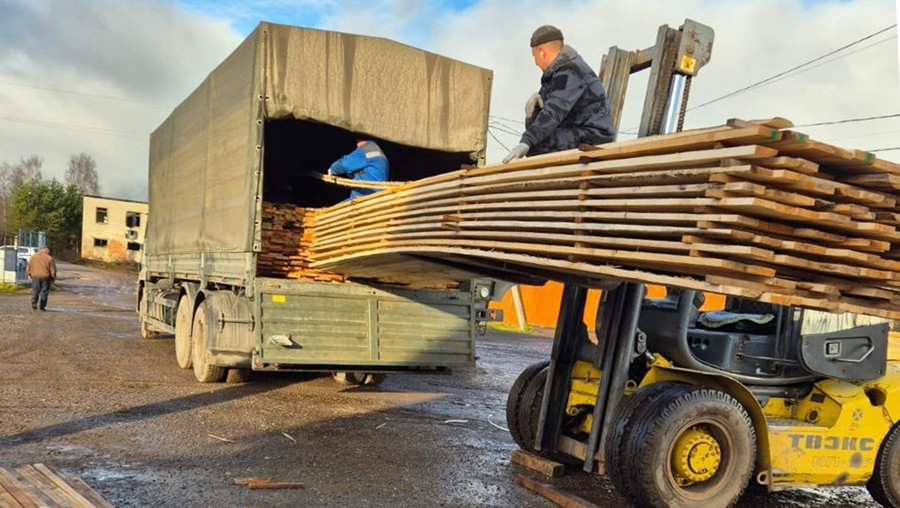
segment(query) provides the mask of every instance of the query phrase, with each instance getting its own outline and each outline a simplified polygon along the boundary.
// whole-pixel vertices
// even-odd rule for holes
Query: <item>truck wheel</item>
[[[528,441],[525,435],[525,428],[530,426],[530,422],[521,419],[521,410],[524,405],[524,398],[526,389],[541,371],[546,371],[549,365],[549,360],[544,360],[526,367],[514,382],[508,396],[506,408],[506,420],[511,436],[518,446],[524,450],[534,453],[534,441]],[[532,422],[536,430],[537,421]],[[535,431],[530,431],[529,435],[533,436]]]
[[[900,508],[900,425],[895,425],[881,444],[875,463],[873,474],[865,486],[875,501],[888,508]]]
[[[671,397],[679,393],[690,390],[692,386],[679,383],[659,382],[639,389],[629,396],[624,398],[612,418],[610,430],[605,446],[605,459],[606,473],[619,491],[627,499],[636,499],[634,480],[629,468],[634,464],[628,448],[629,439],[634,427],[642,418],[641,413],[656,405],[660,399]]]
[[[387,375],[383,373],[367,373],[366,377],[363,383],[366,386],[378,386],[386,379]]]
[[[208,308],[205,300],[200,304],[195,313],[192,326],[192,363],[194,374],[197,380],[202,383],[209,383],[220,382],[223,378],[225,374],[225,369],[210,364],[208,356],[207,346],[209,335],[216,332],[208,327]]]
[[[712,389],[693,387],[687,390],[668,390],[653,404],[634,414],[634,424],[630,432],[625,435],[627,460],[631,465],[625,468],[634,503],[639,506],[666,508],[725,508],[733,506],[744,492],[754,468],[756,453],[756,434],[748,413],[739,402],[726,393]]]
[[[386,377],[386,374],[360,372],[358,371],[350,372],[343,371],[339,372],[332,372],[333,379],[339,384],[351,386],[377,386],[381,384]]]
[[[249,382],[251,377],[252,370],[244,368],[229,368],[225,378],[225,382],[229,384],[240,384]]]
[[[193,313],[193,302],[188,296],[183,296],[179,301],[176,314],[175,331],[175,353],[177,365],[183,369],[188,369],[192,367],[192,338],[191,334]]]

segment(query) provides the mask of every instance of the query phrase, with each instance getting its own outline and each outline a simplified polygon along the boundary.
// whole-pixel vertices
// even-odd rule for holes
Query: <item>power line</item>
[[[2,80],[0,84],[8,85],[47,91],[97,98],[106,99],[150,105],[157,107],[163,107],[161,104],[153,103],[137,99],[113,96],[111,95],[97,94],[52,87],[39,85],[8,81]]]
[[[489,124],[488,128],[497,130],[497,131],[516,136],[518,136],[522,133],[520,131],[511,129],[507,127],[503,126],[499,124]]]
[[[495,136],[491,131],[489,128],[488,133],[501,147],[502,147],[507,150],[509,150],[509,148]]]
[[[819,61],[883,33],[896,27],[896,23],[894,24],[841,47],[825,54],[767,78],[742,88],[688,109],[689,110],[697,109],[735,95],[766,84],[778,78]]]
[[[828,60],[821,62],[816,65],[811,66],[790,74],[774,79],[766,84],[772,84],[794,77],[798,75],[818,68],[836,61],[853,55],[860,52],[893,40],[898,37],[895,35],[887,38],[859,48],[855,50],[836,56]]]
[[[489,118],[497,120],[501,120],[518,124],[524,125],[526,123],[523,121],[514,119],[506,117],[491,115],[490,114]]]
[[[800,125],[795,125],[794,128],[801,128],[818,126],[835,125],[839,124],[859,122],[884,119],[900,117],[900,113],[895,113],[895,114],[858,118],[854,118],[835,121],[820,122]]]
[[[0,116],[0,120],[10,122],[36,126],[60,130],[64,130],[97,134],[101,134],[133,139],[147,140],[149,136],[136,132],[120,131],[98,127],[77,125],[29,119],[17,118]]]

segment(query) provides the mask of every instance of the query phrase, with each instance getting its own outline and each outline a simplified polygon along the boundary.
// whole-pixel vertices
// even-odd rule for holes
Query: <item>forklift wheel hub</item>
[[[719,444],[713,436],[700,427],[692,427],[679,436],[673,448],[672,457],[673,472],[677,482],[682,485],[706,481],[714,476],[717,471],[721,461],[721,453]]]

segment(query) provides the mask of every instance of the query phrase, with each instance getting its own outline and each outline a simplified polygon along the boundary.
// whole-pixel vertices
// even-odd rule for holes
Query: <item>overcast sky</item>
[[[690,105],[697,106],[793,68],[895,25],[900,11],[896,0],[539,0],[458,0],[445,2],[409,0],[330,1],[294,0],[0,0],[0,161],[14,162],[34,154],[44,158],[44,175],[62,179],[69,156],[85,151],[97,161],[103,195],[145,200],[149,134],[261,20],[386,37],[494,70],[491,130],[506,147],[517,143],[519,124],[525,99],[538,88],[540,71],[534,66],[527,43],[532,31],[541,24],[558,25],[569,43],[596,69],[611,45],[631,50],[652,46],[659,25],[679,26],[687,17],[714,27],[716,35],[711,62],[693,82]],[[900,114],[897,30],[896,26],[779,80],[687,112],[686,128],[717,125],[732,117],[751,119],[784,116],[798,125]],[[888,119],[798,128],[818,140],[866,150],[900,147],[900,116]],[[621,127],[623,140],[637,125],[646,77],[633,77]],[[491,138],[487,161],[496,162],[507,152]],[[900,162],[900,150],[877,152],[880,157]]]

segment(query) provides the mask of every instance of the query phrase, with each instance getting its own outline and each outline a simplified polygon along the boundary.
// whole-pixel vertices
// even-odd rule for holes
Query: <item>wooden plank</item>
[[[549,484],[533,479],[520,473],[515,476],[518,483],[525,488],[549,500],[559,506],[565,508],[601,508],[590,502],[572,494],[566,493]]]
[[[12,508],[23,508],[23,505],[17,501],[12,492],[8,489],[4,483],[4,478],[0,475],[0,506]]]
[[[516,449],[511,452],[511,461],[516,464],[527,468],[551,478],[561,477],[565,473],[565,466],[558,462],[542,457],[533,454],[523,450]]]
[[[301,170],[297,173],[321,181],[347,187],[360,188],[366,188],[383,189],[397,187],[408,182],[384,181],[369,181],[346,178],[325,174],[310,170]]]
[[[900,234],[891,226],[875,223],[866,223],[853,220],[849,217],[838,214],[826,212],[818,212],[775,202],[759,198],[730,198],[719,200],[713,207],[735,211],[739,211],[754,215],[786,221],[794,221],[838,230],[844,232],[850,232],[865,237],[873,237],[879,239],[891,241],[900,241]]]
[[[782,136],[780,140],[764,144],[777,150],[784,155],[812,160],[820,165],[820,170],[826,169],[854,173],[863,173],[880,172],[896,174],[900,174],[900,166],[885,164],[874,167],[875,157],[871,153],[860,150],[846,149],[810,139],[808,135],[792,131],[782,131]]]
[[[604,144],[591,151],[571,150],[530,157],[511,162],[507,166],[512,169],[529,168],[553,165],[570,164],[583,158],[597,160],[607,160],[613,158],[629,157],[635,154],[656,154],[706,148],[710,148],[723,141],[730,141],[734,144],[751,144],[774,141],[781,138],[777,130],[763,126],[757,126],[739,130],[726,126],[717,127],[690,130],[672,134],[652,136]]]
[[[775,169],[786,169],[809,175],[818,173],[819,165],[816,163],[805,159],[782,156],[775,156],[777,157],[755,159],[754,163],[760,166]]]
[[[37,463],[32,466],[47,479],[52,484],[59,488],[62,492],[73,504],[73,506],[81,508],[93,508],[92,503],[69,485],[54,472],[41,463]]]
[[[891,192],[900,191],[900,175],[879,173],[881,174],[868,174],[849,177],[845,178],[844,182],[855,185],[883,190],[887,190]]]
[[[31,465],[28,465],[16,468],[16,471],[23,480],[28,483],[39,492],[42,498],[50,502],[50,506],[60,505],[61,506],[69,506],[70,502],[66,497],[60,494],[55,486],[47,484],[42,475]]]
[[[758,197],[774,202],[791,206],[804,207],[816,207],[819,201],[810,197],[769,188],[762,185],[754,184],[747,182],[732,182],[716,187],[707,187],[705,196],[723,199],[733,197]]]
[[[32,495],[28,486],[19,481],[12,473],[4,468],[0,467],[0,484],[16,501],[23,508],[43,508],[35,496]]]

